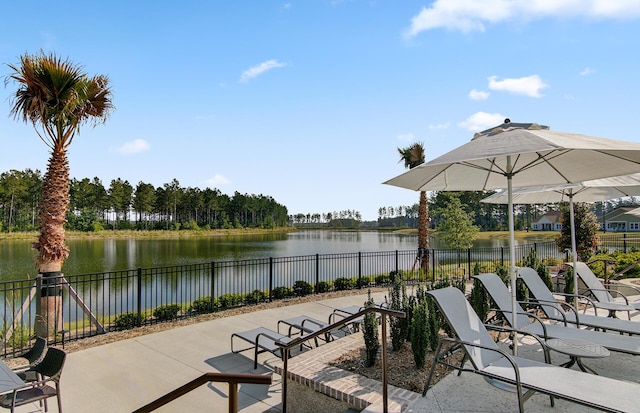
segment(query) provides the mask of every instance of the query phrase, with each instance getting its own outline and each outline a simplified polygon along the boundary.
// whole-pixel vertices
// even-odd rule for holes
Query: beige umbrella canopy
[[[586,181],[574,184],[550,185],[517,188],[512,191],[511,198],[513,204],[541,204],[561,202],[569,202],[572,258],[575,269],[577,265],[577,253],[574,209],[573,202],[593,202],[633,196],[640,196],[640,173],[630,175]],[[503,190],[482,200],[481,202],[497,204],[508,204],[509,198],[507,191]],[[574,281],[574,295],[577,295],[578,283]]]
[[[507,119],[504,124],[476,134],[471,141],[441,156],[393,178],[383,183],[418,191],[451,191],[507,189],[510,238],[510,272],[512,295],[513,318],[512,325],[516,328],[515,267],[515,248],[513,219],[512,188],[525,186],[574,183],[589,180],[636,173],[640,173],[640,144],[571,133],[552,131],[545,125],[512,123]],[[518,350],[514,344],[514,354]]]

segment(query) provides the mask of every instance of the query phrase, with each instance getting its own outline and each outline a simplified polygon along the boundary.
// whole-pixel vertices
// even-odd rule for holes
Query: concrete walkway
[[[362,305],[366,299],[365,295],[338,298],[265,310],[204,322],[125,340],[69,354],[61,382],[64,413],[110,413],[131,412],[206,372],[256,373],[273,375],[272,386],[240,385],[239,408],[242,413],[279,412],[281,400],[281,378],[263,366],[253,369],[253,354],[250,350],[240,354],[230,353],[230,338],[232,333],[252,329],[261,326],[276,330],[278,320],[304,314],[325,321],[333,309],[353,305]],[[511,412],[517,410],[516,395],[490,386],[479,376],[466,373],[459,377],[452,373],[437,384],[425,398],[421,398],[407,411],[414,412]],[[211,412],[228,411],[227,385],[215,383],[203,386],[161,408],[157,412]],[[584,361],[603,375],[640,382],[639,360],[631,356],[614,353],[606,359]],[[526,412],[581,412],[589,410],[575,404],[557,400],[555,409],[550,407],[548,397],[536,395],[525,404]],[[37,404],[16,409],[19,413],[38,412]],[[542,359],[531,347],[522,346],[532,358]],[[274,358],[273,354],[265,353],[258,358],[262,364]],[[552,358],[555,365],[567,360],[556,353]],[[384,293],[376,293],[373,298],[378,302],[384,301]],[[49,412],[57,412],[54,399],[50,399]]]

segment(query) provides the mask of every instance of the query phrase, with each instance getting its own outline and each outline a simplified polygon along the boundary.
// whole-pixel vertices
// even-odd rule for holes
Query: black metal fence
[[[64,345],[65,341],[83,338],[114,330],[134,327],[262,301],[347,288],[363,288],[388,284],[391,273],[402,272],[404,277],[416,281],[438,280],[446,277],[461,276],[469,277],[477,264],[482,272],[493,271],[499,266],[508,266],[510,250],[506,247],[461,250],[441,249],[424,251],[425,261],[415,250],[312,255],[303,256],[214,262],[164,267],[145,268],[66,276],[39,277],[35,280],[13,281],[0,283],[3,353],[5,357],[14,355],[29,346],[35,333],[48,335],[51,343]],[[568,258],[558,251],[554,241],[516,246],[516,260],[521,260],[535,250],[538,258],[561,261]]]

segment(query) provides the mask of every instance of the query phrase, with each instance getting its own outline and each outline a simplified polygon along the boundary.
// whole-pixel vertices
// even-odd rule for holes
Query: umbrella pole
[[[517,331],[517,309],[516,286],[516,281],[517,277],[516,270],[515,245],[513,206],[512,191],[512,173],[511,156],[507,156],[507,160],[508,208],[509,241],[510,254],[510,262],[509,271],[512,300],[512,328]],[[513,354],[517,356],[517,332],[514,331],[513,346]]]
[[[578,298],[578,278],[576,269],[577,267],[577,253],[576,238],[575,219],[573,197],[573,192],[570,190],[569,198],[570,212],[571,243],[572,256],[573,266],[574,297],[574,301],[573,305],[577,310]]]

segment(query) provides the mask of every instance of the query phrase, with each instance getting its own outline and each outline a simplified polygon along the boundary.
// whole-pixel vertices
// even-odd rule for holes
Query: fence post
[[[432,262],[431,266],[432,270],[432,281],[435,282],[436,272],[435,266],[436,262],[436,257],[435,259],[436,251],[434,248],[432,251],[431,258]]]
[[[471,248],[468,248],[467,261],[468,259],[468,268],[469,280],[471,280],[472,271],[471,268]]]
[[[398,273],[399,273],[399,254],[398,250],[395,250],[395,272]]]
[[[138,266],[137,273],[137,325],[141,327],[142,321],[142,268]]]
[[[623,236],[623,249],[624,253],[627,253],[627,239],[626,235],[628,234],[624,233]]]
[[[319,254],[316,254],[315,261],[315,293],[318,294],[318,288],[320,280],[319,279]]]
[[[216,265],[215,261],[212,261],[211,264],[210,276],[211,278],[211,283],[210,287],[211,293],[210,300],[211,298],[211,308],[213,312],[215,301],[215,265]]]
[[[504,248],[503,246],[499,247],[501,248],[501,266],[504,266]]]
[[[269,257],[269,295],[270,301],[272,300],[273,280],[273,257]]]

